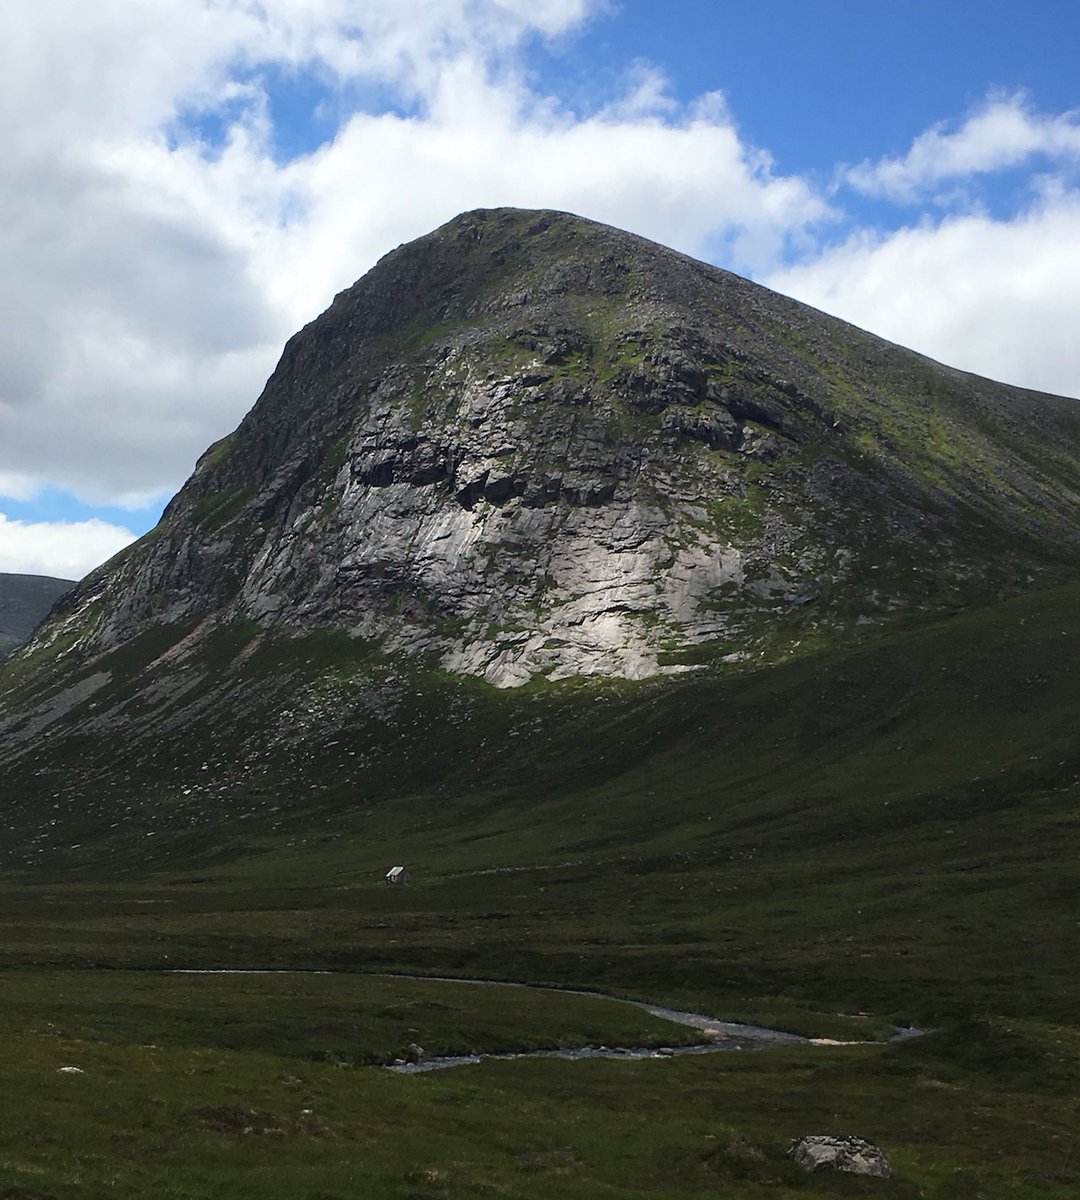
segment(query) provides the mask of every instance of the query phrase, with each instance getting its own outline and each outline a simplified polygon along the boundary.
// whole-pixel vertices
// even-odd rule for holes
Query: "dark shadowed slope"
[[[56,600],[74,585],[72,581],[34,575],[0,574],[0,657],[4,656],[27,639],[35,627],[43,620]]]

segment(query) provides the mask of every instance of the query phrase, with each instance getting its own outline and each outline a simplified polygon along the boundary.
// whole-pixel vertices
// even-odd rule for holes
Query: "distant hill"
[[[73,581],[37,575],[0,574],[0,657],[4,657],[24,641],[48,613],[56,599],[73,586]]]

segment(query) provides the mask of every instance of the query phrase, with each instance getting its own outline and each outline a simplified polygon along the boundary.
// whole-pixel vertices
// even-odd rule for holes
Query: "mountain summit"
[[[1080,405],[951,370],[751,283],[634,236],[564,213],[500,209],[472,212],[389,254],[289,343],[261,398],[235,432],[209,449],[152,534],[83,581],[39,639],[39,647],[59,638],[85,656],[106,652],[154,626],[190,626],[195,640],[240,619],[283,635],[328,628],[503,686],[575,675],[647,676],[713,662],[756,661],[901,620],[911,621],[1057,577],[1078,561]]]

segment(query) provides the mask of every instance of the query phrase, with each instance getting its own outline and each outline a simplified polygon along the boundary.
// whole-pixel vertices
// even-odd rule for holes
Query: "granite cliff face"
[[[327,627],[501,686],[520,685],[537,674],[646,676],[714,662],[754,661],[901,620],[915,620],[1068,573],[1078,562],[1080,405],[958,373],[740,279],[638,238],[567,214],[496,209],[471,213],[392,253],[290,341],[262,396],[236,432],[209,449],[152,534],[82,582],[38,640],[38,650],[62,643],[85,660],[158,625],[189,625],[196,640],[239,620],[282,634]]]

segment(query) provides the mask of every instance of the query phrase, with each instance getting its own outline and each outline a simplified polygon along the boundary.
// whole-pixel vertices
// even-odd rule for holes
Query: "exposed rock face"
[[[796,1164],[812,1174],[826,1169],[873,1177],[886,1178],[891,1177],[891,1169],[885,1154],[878,1147],[862,1138],[849,1135],[840,1137],[813,1135],[793,1141],[788,1152]]]
[[[498,210],[470,213],[388,256],[289,343],[261,399],[234,435],[211,447],[152,535],[83,582],[48,636],[64,632],[89,653],[108,649],[156,623],[249,620],[284,632],[330,626],[502,686],[522,684],[535,674],[648,676],[709,661],[768,657],[811,640],[1017,588],[1028,578],[1077,561],[1079,406],[948,370],[733,276],[632,236],[564,214]]]
[[[45,617],[56,600],[73,585],[72,581],[37,575],[0,574],[0,657],[4,656],[26,640],[35,628]]]

